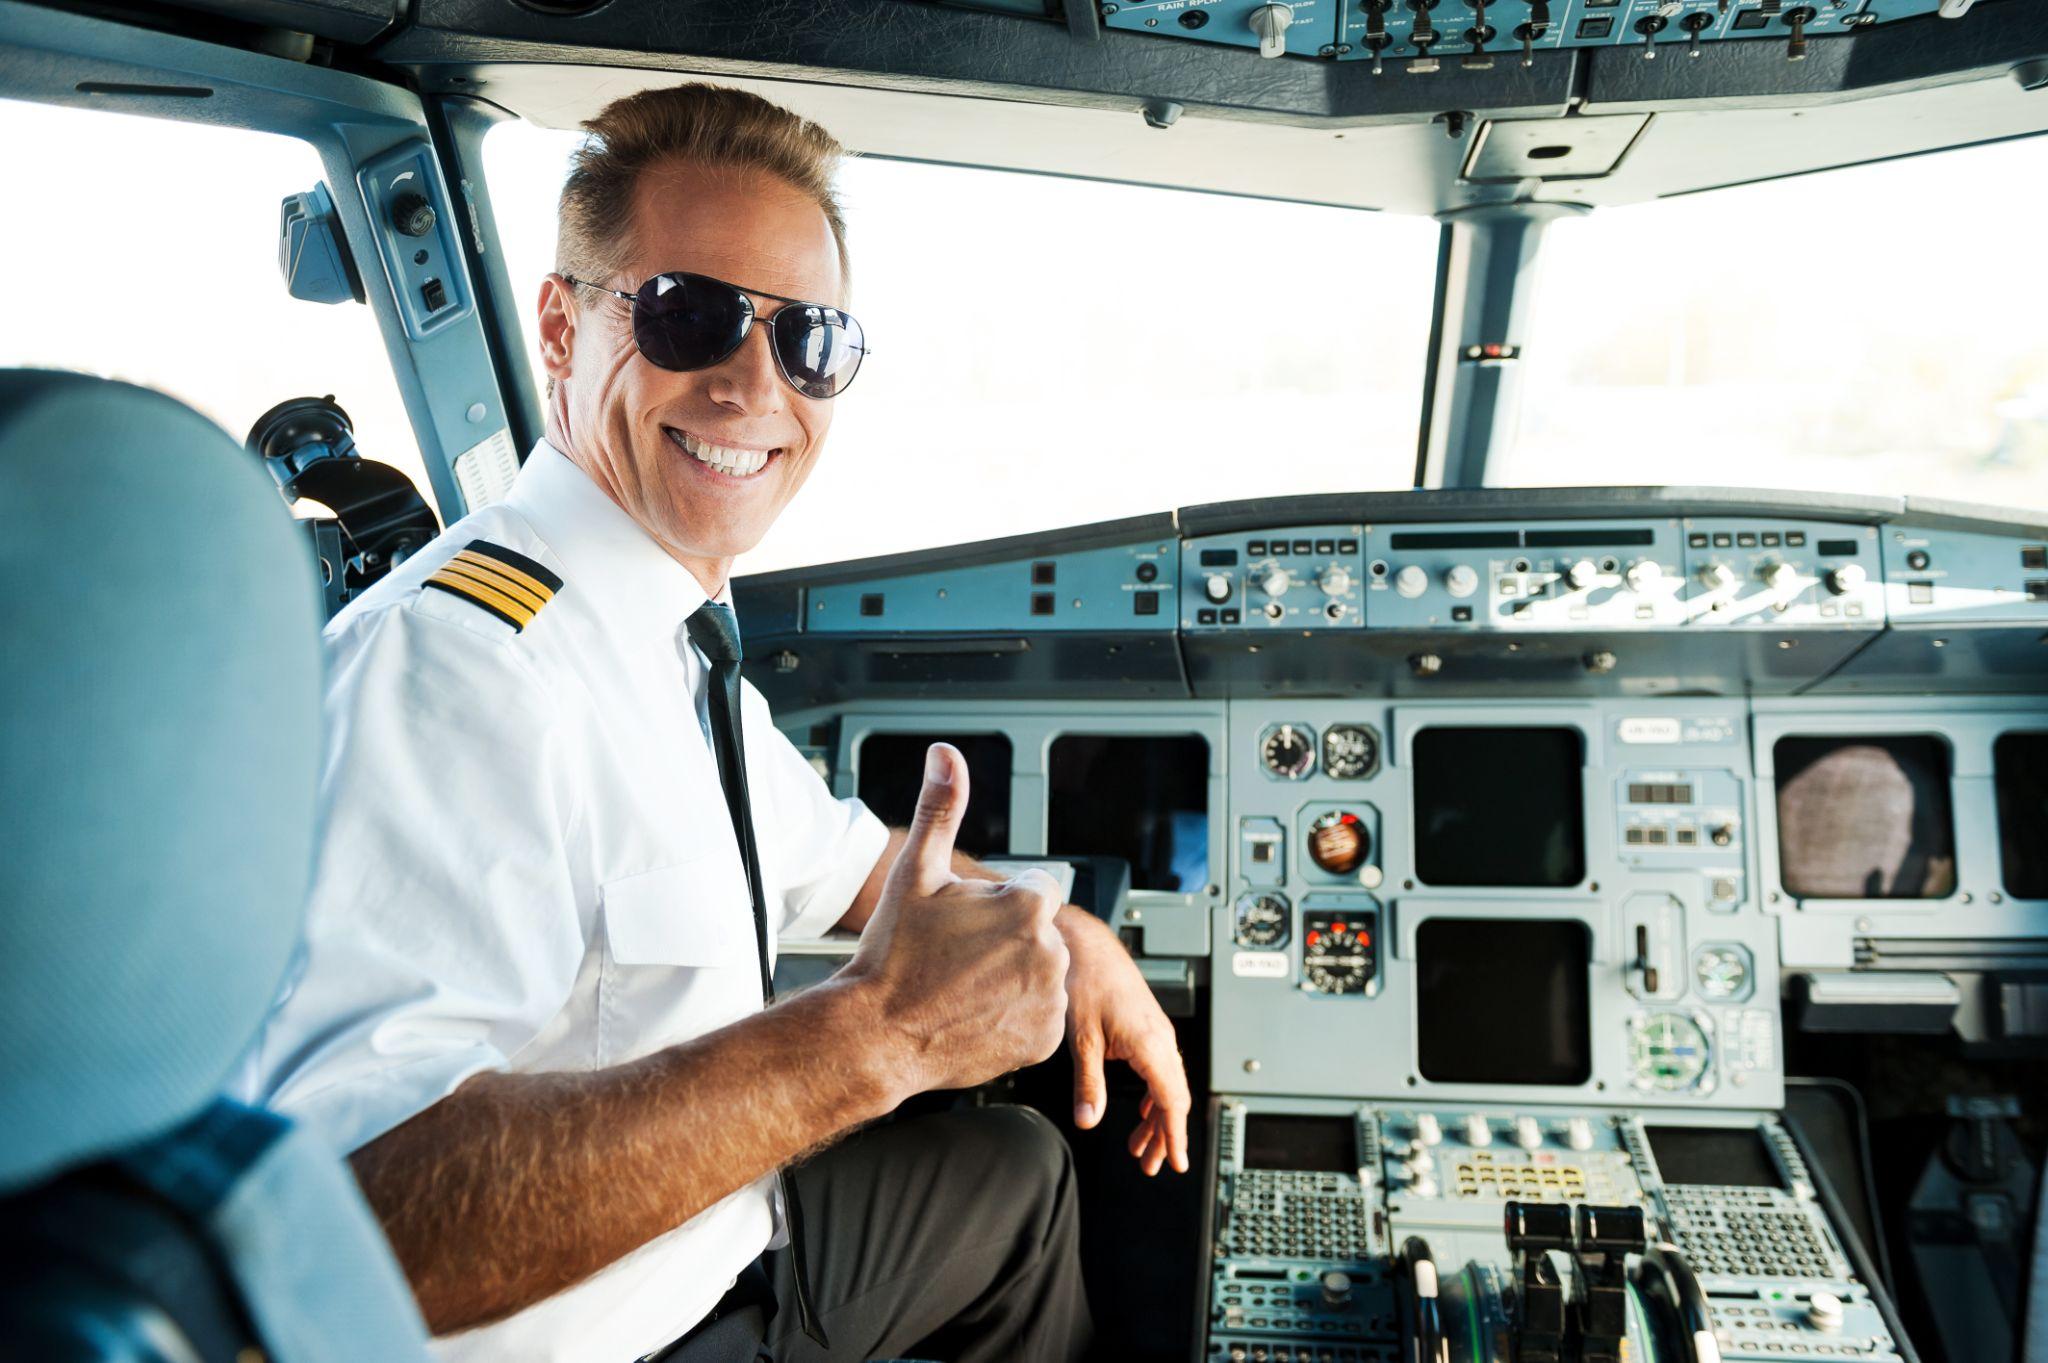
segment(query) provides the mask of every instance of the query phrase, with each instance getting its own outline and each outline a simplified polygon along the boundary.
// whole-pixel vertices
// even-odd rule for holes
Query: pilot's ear
[[[543,278],[539,300],[539,345],[544,372],[552,380],[567,379],[572,373],[571,361],[577,322],[577,308],[572,285],[558,273],[551,273]]]

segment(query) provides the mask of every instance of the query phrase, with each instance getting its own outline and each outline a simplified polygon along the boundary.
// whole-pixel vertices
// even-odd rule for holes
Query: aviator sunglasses
[[[634,339],[640,352],[654,366],[678,373],[714,367],[738,351],[757,319],[765,321],[778,368],[789,383],[804,396],[821,400],[835,397],[851,383],[868,348],[860,324],[847,312],[823,305],[739,287],[710,277],[686,272],[669,272],[653,276],[631,294],[563,275],[569,284],[592,288],[631,302]],[[763,319],[758,315],[750,293],[785,304]]]

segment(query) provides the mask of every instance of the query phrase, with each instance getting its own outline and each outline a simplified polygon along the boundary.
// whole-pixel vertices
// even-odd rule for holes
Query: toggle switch
[[[1699,58],[1702,54],[1702,35],[1714,22],[1714,16],[1705,11],[1696,11],[1685,16],[1680,23],[1680,28],[1688,34],[1688,58]]]
[[[1416,15],[1411,35],[1411,41],[1419,53],[1425,53],[1430,46],[1439,41],[1442,35],[1434,26],[1429,13],[1435,6],[1438,0],[1409,0],[1410,7]]]
[[[1656,45],[1656,35],[1669,25],[1669,20],[1659,14],[1650,14],[1637,21],[1634,27],[1636,32],[1644,37],[1644,49],[1643,56],[1645,60],[1654,60],[1657,56]]]
[[[1787,52],[1787,61],[1802,61],[1808,56],[1808,42],[1805,27],[1817,17],[1817,11],[1811,6],[1801,5],[1785,13],[1784,19],[1790,30]]]
[[[1295,21],[1291,5],[1283,3],[1269,3],[1260,6],[1252,11],[1249,18],[1250,27],[1259,40],[1259,53],[1262,58],[1276,58],[1284,55],[1286,49],[1285,34]]]
[[[1494,0],[1465,0],[1474,12],[1474,24],[1464,35],[1471,50],[1460,59],[1461,69],[1476,71],[1491,70],[1494,64],[1492,56],[1484,48],[1496,35],[1496,30],[1487,24],[1487,7]]]

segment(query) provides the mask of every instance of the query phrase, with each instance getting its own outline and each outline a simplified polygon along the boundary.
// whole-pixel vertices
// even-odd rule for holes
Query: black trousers
[[[955,1111],[871,1128],[792,1171],[805,1212],[811,1294],[832,1347],[824,1351],[798,1330],[794,1310],[775,1307],[794,1300],[788,1252],[770,1251],[721,1306],[718,1314],[660,1357],[662,1363],[834,1363],[901,1357],[944,1363],[1069,1363],[1085,1354],[1092,1329],[1081,1281],[1075,1175],[1066,1143],[1049,1121],[1028,1108],[1003,1106]]]

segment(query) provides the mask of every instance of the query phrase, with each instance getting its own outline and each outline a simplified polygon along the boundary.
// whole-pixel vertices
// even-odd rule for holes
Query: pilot
[[[322,838],[303,953],[252,1054],[247,1093],[326,1132],[350,1158],[448,1360],[865,1359],[1057,1360],[1079,1356],[1091,1330],[1078,1270],[1074,1170],[1057,1129],[1030,1110],[996,1105],[871,1126],[915,1093],[974,1086],[1073,1043],[1077,1126],[1103,1119],[1105,1060],[1128,1061],[1148,1085],[1128,1147],[1147,1174],[1186,1167],[1187,1085],[1172,1029],[1119,941],[1036,871],[1004,881],[952,849],[971,790],[961,754],[935,744],[912,826],[891,832],[854,800],[836,801],[741,678],[729,577],[822,458],[836,398],[860,361],[842,219],[829,182],[841,148],[819,127],[746,93],[692,85],[614,102],[590,124],[561,198],[557,264],[539,296],[540,348],[549,382],[545,433],[504,502],[469,514],[329,625]],[[774,941],[857,930],[852,960],[827,982],[764,1006]]]

